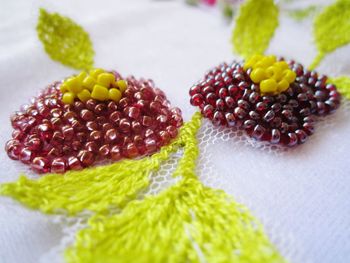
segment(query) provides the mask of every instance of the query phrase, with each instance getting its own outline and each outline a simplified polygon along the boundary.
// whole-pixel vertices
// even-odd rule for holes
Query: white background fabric
[[[52,2],[22,0],[10,1],[0,0],[0,122],[0,142],[1,148],[10,137],[11,131],[9,116],[46,85],[76,72],[53,61],[46,55],[35,31],[39,7],[44,7],[50,12],[57,12],[69,16],[84,27],[89,32],[94,45],[96,66],[120,71],[124,75],[133,74],[138,77],[150,77],[164,90],[173,104],[182,108],[186,121],[196,110],[189,105],[188,88],[201,77],[208,68],[233,59],[230,42],[232,26],[226,24],[216,9],[187,7],[182,1],[124,1],[120,0],[88,1],[84,0],[74,1],[63,0]],[[233,139],[225,142],[219,140],[210,149],[217,176],[210,181],[213,186],[220,186],[250,208],[257,217],[261,219],[272,239],[287,258],[294,262],[350,262],[350,164],[348,154],[350,147],[350,108],[342,107],[337,113],[328,118],[333,124],[316,130],[316,134],[305,144],[281,156],[236,143]],[[52,223],[49,217],[22,207],[8,198],[0,198],[0,262],[13,263],[28,262],[38,262],[39,258],[52,247],[58,244],[63,235],[61,227]],[[288,57],[309,65],[316,53],[312,40],[311,21],[297,23],[283,13],[280,17],[280,26],[267,52]],[[335,76],[342,74],[350,75],[350,47],[344,47],[327,57],[319,68],[320,72]],[[2,149],[0,155],[0,182],[14,181],[20,172],[27,171],[25,166],[8,158]],[[297,1],[297,6],[306,6],[312,1]],[[325,3],[329,1],[314,1],[314,3]]]

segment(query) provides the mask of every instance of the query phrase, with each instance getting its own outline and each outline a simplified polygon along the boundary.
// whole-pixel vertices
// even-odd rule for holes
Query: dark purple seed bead
[[[260,140],[264,134],[265,132],[265,128],[261,125],[257,124],[259,125],[256,125],[253,131],[252,136],[254,138],[258,140]]]
[[[291,119],[293,115],[291,111],[289,110],[284,110],[283,109],[282,114],[287,120],[290,120]]]
[[[203,113],[205,117],[210,119],[212,118],[214,113],[214,109],[213,106],[209,105],[206,105],[203,109]]]
[[[335,99],[340,100],[341,98],[340,92],[339,94],[336,90],[332,90],[334,91],[330,91],[329,94],[330,97]]]
[[[280,111],[282,107],[280,103],[274,103],[271,107],[274,112],[279,112]]]
[[[251,111],[250,110],[249,115],[253,120],[257,120],[260,119],[260,114],[255,111]]]
[[[276,144],[280,142],[281,133],[280,132],[278,129],[272,129],[271,133],[271,137],[270,142],[274,144]]]
[[[314,96],[318,101],[322,101],[325,100],[327,95],[325,91],[321,90],[317,90],[314,95]]]
[[[202,89],[202,93],[207,94],[212,93],[210,92],[215,92],[214,88],[211,86],[206,86]]]
[[[248,88],[249,86],[249,84],[247,82],[243,81],[241,81],[238,85],[239,89],[244,90]]]
[[[190,101],[191,105],[196,106],[200,106],[204,101],[203,96],[200,94],[196,94],[192,96]]]
[[[212,123],[217,126],[222,125],[224,124],[225,120],[225,118],[222,112],[218,111],[215,111],[214,115],[213,116]]]
[[[317,110],[318,114],[322,115],[323,114],[326,112],[326,104],[324,102],[318,101],[317,104]]]
[[[309,100],[308,99],[308,97],[306,93],[300,93],[299,95],[298,93],[297,99],[302,102],[305,101]]]
[[[300,112],[299,112],[301,116],[305,117],[311,114],[311,112],[310,108],[302,108],[304,109],[300,110]]]
[[[275,116],[275,112],[273,110],[269,110],[264,116],[263,119],[267,122],[271,121]]]
[[[325,88],[325,83],[323,81],[319,80],[315,83],[315,87],[318,89],[322,89]]]
[[[222,88],[219,90],[219,94],[218,94],[221,99],[224,99],[228,94],[228,90],[226,88]]]
[[[230,127],[234,127],[236,124],[236,119],[233,113],[226,113],[225,116],[227,124]]]
[[[213,93],[208,93],[206,96],[206,102],[213,106],[216,106],[216,102],[217,96]]]
[[[288,133],[289,141],[288,146],[289,146],[291,147],[296,145],[298,141],[298,138],[296,134],[294,133]]]
[[[318,79],[316,79],[312,77],[310,77],[307,82],[309,85],[314,86],[317,80]]]
[[[221,111],[223,111],[225,108],[225,103],[223,99],[217,99],[216,102],[216,109],[217,109]]]
[[[276,117],[272,119],[270,123],[271,127],[278,128],[281,126],[282,120],[280,117]]]
[[[262,99],[262,101],[266,103],[266,104],[270,104],[274,102],[275,102],[275,98],[271,96],[263,96]]]
[[[307,122],[312,124],[316,122],[314,121],[316,121],[314,116],[308,116],[304,118],[303,117],[303,122]]]
[[[285,105],[283,105],[283,109],[286,110],[293,111],[293,107],[291,105],[287,104]]]
[[[295,131],[296,136],[297,135],[299,142],[300,143],[304,143],[307,139],[307,134],[302,130],[299,129]]]
[[[232,107],[236,106],[235,100],[231,97],[229,96],[228,95],[225,99],[226,106],[229,108],[234,108]]]
[[[335,85],[331,84],[327,84],[326,87],[327,90],[332,91],[336,90],[336,89]]]
[[[247,112],[243,109],[239,107],[236,107],[234,110],[234,112],[235,116],[239,118],[239,119],[243,119],[247,114]]]
[[[249,97],[249,102],[253,104],[254,104],[258,101],[260,97],[258,92],[252,92]]]
[[[250,94],[253,92],[251,90],[247,89],[245,89],[243,95],[242,94],[242,99],[247,100],[249,100]]]
[[[281,134],[282,133],[287,133],[289,129],[289,127],[287,123],[283,122],[282,123],[280,127]]]
[[[288,103],[290,105],[294,108],[297,108],[299,105],[298,101],[293,99],[290,99]]]
[[[238,99],[237,105],[243,109],[245,110],[249,110],[250,106],[250,105],[247,101],[240,99],[239,101]]]
[[[239,73],[237,74],[236,74],[233,76],[235,80],[240,82],[245,80],[245,78],[243,74]]]
[[[230,85],[228,88],[228,91],[231,96],[232,96],[236,95],[239,90],[239,88],[238,87],[234,85]]]
[[[291,132],[293,132],[299,128],[298,124],[295,122],[288,125],[288,130]]]
[[[317,103],[314,101],[309,101],[309,107],[312,114],[316,112],[317,110]]]
[[[287,101],[287,97],[286,94],[280,93],[282,94],[280,94],[276,96],[276,100],[281,103],[285,103]]]
[[[245,129],[249,129],[247,130],[253,129],[256,124],[257,123],[253,120],[246,120],[245,122],[244,120],[243,127]]]
[[[259,111],[265,111],[267,108],[267,104],[263,102],[258,102],[256,105],[256,110]]]
[[[306,122],[303,124],[303,129],[307,134],[308,135],[312,135],[314,132],[314,127],[312,123]]]

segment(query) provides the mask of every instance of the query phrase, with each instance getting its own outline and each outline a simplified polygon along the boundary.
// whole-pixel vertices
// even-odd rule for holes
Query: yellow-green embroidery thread
[[[343,76],[339,77],[333,78],[329,80],[329,83],[335,84],[337,88],[338,91],[346,98],[350,100],[350,78],[346,76]]]
[[[315,18],[314,25],[314,40],[316,44],[318,50],[318,54],[312,63],[310,67],[312,69],[316,68],[324,57],[327,54],[333,51],[339,47],[348,44],[350,41],[350,18],[350,0],[337,0],[335,3],[329,6]]]
[[[120,209],[129,201],[134,199],[138,193],[149,185],[149,177],[150,173],[159,170],[161,164],[169,158],[171,153],[173,153],[185,144],[186,137],[194,136],[194,129],[198,129],[200,125],[200,114],[196,113],[191,122],[186,123],[180,130],[179,137],[169,145],[161,148],[160,152],[140,160],[126,160],[108,165],[89,168],[79,171],[70,171],[62,175],[52,174],[46,175],[37,180],[31,180],[22,175],[17,182],[2,185],[0,189],[0,194],[12,197],[31,208],[40,210],[45,213],[53,213],[64,212],[72,216],[85,210],[96,212],[107,212],[110,210]]]
[[[199,153],[196,135],[201,123],[201,115],[197,113],[180,130],[178,138],[159,152],[150,157],[135,161],[131,160],[81,171],[69,172],[64,175],[49,175],[36,180],[29,180],[23,177],[15,183],[4,184],[0,189],[2,194],[10,196],[30,207],[49,213],[57,213],[63,211],[71,215],[88,210],[95,214],[88,220],[88,228],[78,231],[75,243],[66,250],[65,257],[68,262],[180,262],[285,262],[265,235],[261,224],[249,213],[245,207],[236,203],[222,191],[203,186],[195,174],[196,162]],[[172,176],[181,176],[181,180],[174,185],[155,196],[146,196],[144,200],[134,200],[138,193],[149,185],[149,172],[158,170],[161,164],[169,158],[171,153],[176,152],[179,148],[183,148],[183,156]]]
[[[278,25],[278,9],[273,0],[248,0],[241,5],[233,33],[232,40],[234,51],[242,56],[246,59],[255,54],[263,54],[267,48],[272,37]]]
[[[52,59],[60,62],[65,65],[78,69],[90,69],[93,65],[94,53],[91,41],[89,36],[80,25],[77,24],[69,18],[56,13],[50,14],[45,9],[40,9],[40,15],[38,20],[37,29],[38,36],[44,46],[46,52]]]
[[[148,196],[142,201],[134,201],[128,204],[122,213],[110,216],[104,216],[96,215],[89,220],[89,227],[77,233],[76,243],[65,252],[66,260],[71,263],[114,262],[285,262],[263,232],[262,225],[253,218],[246,208],[236,203],[223,192],[203,186],[199,180],[190,177],[182,180],[175,185],[155,196]]]

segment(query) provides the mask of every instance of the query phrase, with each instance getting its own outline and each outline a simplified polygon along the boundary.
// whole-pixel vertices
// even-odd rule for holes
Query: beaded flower
[[[11,122],[14,129],[11,140],[7,141],[6,148],[8,156],[12,159],[21,161],[26,164],[30,165],[33,170],[39,173],[63,173],[67,170],[78,170],[92,165],[97,162],[109,160],[117,161],[123,158],[134,158],[154,153],[178,135],[178,129],[182,124],[181,111],[177,108],[172,108],[164,93],[159,89],[155,87],[152,80],[138,80],[133,77],[123,79],[118,72],[107,72],[101,69],[94,69],[88,74],[84,71],[61,82],[56,82],[50,85],[38,96],[11,117]]]
[[[214,125],[222,125],[232,127],[238,127],[246,131],[248,135],[258,140],[290,146],[294,146],[305,142],[308,137],[314,133],[315,116],[323,116],[336,110],[339,106],[341,97],[334,85],[327,82],[328,78],[324,75],[320,75],[315,71],[310,71],[294,61],[286,61],[281,58],[277,60],[274,56],[255,55],[245,62],[239,63],[234,61],[230,64],[224,63],[210,70],[201,81],[191,87],[189,92],[192,106],[198,106],[203,116],[211,120]]]

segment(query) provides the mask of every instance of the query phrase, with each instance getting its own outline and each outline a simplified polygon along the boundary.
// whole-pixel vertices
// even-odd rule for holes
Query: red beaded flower
[[[250,67],[234,61],[229,65],[224,63],[207,72],[203,79],[189,89],[190,103],[200,108],[202,114],[216,125],[221,125],[231,127],[239,127],[247,132],[252,137],[258,140],[267,141],[271,143],[292,146],[303,143],[314,131],[315,115],[325,115],[334,111],[339,107],[341,97],[334,84],[327,84],[327,76],[321,75],[314,71],[309,71],[300,64],[293,61],[287,61],[289,69],[295,73],[287,75],[294,75],[294,80],[288,87],[281,74],[278,84],[275,80],[262,81],[263,75],[269,73],[272,80],[275,73],[272,69],[263,73]],[[265,91],[271,89],[270,81],[274,83],[272,88],[276,90],[281,86],[282,91],[277,94],[262,93],[262,84]],[[280,58],[279,62],[284,60]]]
[[[49,86],[37,97],[32,99],[30,104],[23,107],[11,117],[11,122],[14,129],[12,139],[8,141],[5,148],[10,158],[30,165],[33,170],[39,173],[45,173],[49,172],[62,173],[68,170],[77,170],[90,166],[99,161],[111,160],[115,161],[125,158],[134,158],[154,153],[161,147],[169,143],[171,139],[177,137],[178,129],[183,123],[180,109],[170,107],[170,103],[163,92],[154,86],[153,80],[136,79],[132,76],[127,78],[127,88],[118,102],[110,100],[101,101],[94,99],[88,99],[85,103],[77,98],[70,104],[65,104],[62,100],[61,82],[57,82]],[[113,72],[117,82],[121,77],[118,73]]]

